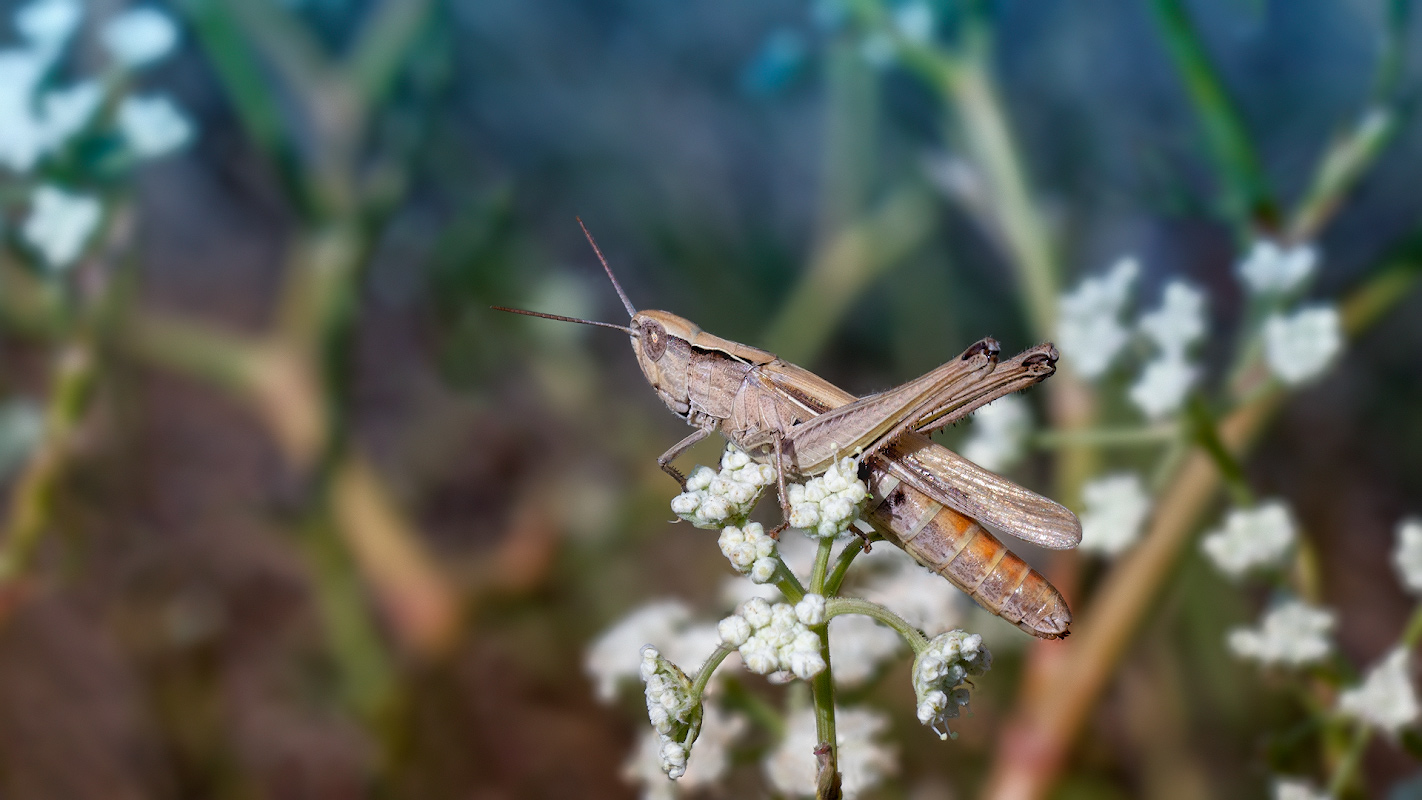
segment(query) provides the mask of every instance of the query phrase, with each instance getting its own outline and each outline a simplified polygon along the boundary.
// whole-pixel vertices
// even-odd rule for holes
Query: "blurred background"
[[[776,0],[673,4],[627,0],[187,0],[143,3],[173,22],[173,42],[142,26],[126,46],[111,24],[138,6],[90,0],[64,31],[66,4],[0,2],[0,113],[35,116],[29,133],[1,120],[0,457],[6,500],[0,567],[0,794],[8,798],[633,797],[623,766],[648,723],[636,687],[602,703],[583,664],[591,640],[648,600],[675,598],[714,621],[729,571],[708,534],[668,522],[674,487],[654,459],[687,432],[645,384],[620,334],[491,312],[494,303],[621,323],[625,315],[576,224],[584,219],[637,307],[669,309],[720,335],[769,349],[860,395],[915,377],[988,334],[1013,353],[1047,337],[1055,295],[1127,254],[1140,259],[1142,298],[1179,276],[1209,296],[1206,383],[1222,381],[1247,303],[1234,271],[1250,231],[1281,231],[1279,210],[1311,194],[1320,161],[1382,109],[1389,123],[1309,224],[1280,233],[1315,243],[1323,257],[1310,297],[1343,300],[1381,274],[1395,277],[1333,371],[1258,419],[1243,468],[1258,494],[1289,501],[1314,552],[1316,598],[1338,611],[1337,648],[1353,664],[1369,665],[1395,642],[1413,607],[1388,566],[1396,520],[1422,511],[1422,296],[1406,290],[1417,267],[1422,143],[1412,111],[1420,67],[1403,57],[1422,40],[1403,3],[1380,0],[927,1],[929,30],[910,33],[947,66],[886,52],[867,31],[906,4]],[[1030,797],[1263,797],[1273,772],[1325,774],[1330,745],[1311,718],[1308,687],[1230,657],[1225,631],[1253,620],[1269,591],[1225,582],[1189,543],[1159,562],[1071,729]],[[898,774],[867,797],[987,797],[1015,764],[1033,770],[1028,682],[1035,673],[1073,674],[1075,656],[960,610],[999,654],[954,742],[943,742],[915,722],[905,660],[854,698],[892,713]],[[1379,797],[1417,771],[1404,743],[1381,736],[1366,749],[1353,795]],[[1064,588],[1085,631],[1108,561],[1030,554]],[[168,97],[188,128],[147,153],[123,120],[124,97]],[[83,241],[72,256],[28,224],[47,185],[97,200],[99,210],[51,223]],[[769,796],[755,765],[769,738],[751,735],[711,797]],[[1011,476],[1080,509],[1079,481],[1062,480],[1055,451],[1039,451]],[[1199,502],[1191,536],[1216,521],[1223,501],[1211,491]],[[681,462],[713,464],[722,445],[713,438]],[[747,676],[744,690],[773,700],[785,691]],[[1233,162],[1221,124],[1248,135]],[[1041,418],[1054,415],[1042,388],[1027,395]],[[87,97],[84,119],[51,133]]]

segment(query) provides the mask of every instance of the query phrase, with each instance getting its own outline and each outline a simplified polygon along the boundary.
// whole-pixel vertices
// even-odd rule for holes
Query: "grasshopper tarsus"
[[[781,533],[790,527],[788,520],[781,522],[773,528],[771,530],[768,534],[773,540],[778,540]]]

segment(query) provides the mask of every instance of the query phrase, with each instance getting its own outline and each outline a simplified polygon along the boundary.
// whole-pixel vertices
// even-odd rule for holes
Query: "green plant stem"
[[[806,593],[805,589],[798,579],[777,553],[776,558],[777,565],[775,574],[772,581],[790,603],[798,603]]]
[[[700,667],[692,683],[691,690],[691,696],[699,701],[715,670],[736,648],[721,643]]]
[[[840,782],[838,774],[838,747],[835,717],[835,692],[829,646],[827,616],[826,623],[813,627],[820,640],[821,657],[826,667],[812,679],[811,686],[813,699],[817,741],[827,752],[826,760],[822,762],[822,777],[818,794],[825,795],[827,787],[837,788]],[[833,539],[820,539],[811,575],[810,592],[823,594],[827,569],[833,546]],[[823,772],[831,774],[834,778],[826,783]]]
[[[1278,221],[1278,211],[1248,132],[1205,48],[1197,30],[1181,0],[1151,0],[1166,48],[1186,88],[1225,187],[1226,208],[1239,224],[1243,235],[1247,235],[1252,227],[1274,228]]]
[[[824,583],[823,593],[827,598],[837,595],[853,560],[862,552],[868,548],[870,539],[855,536],[841,551]],[[875,535],[874,539],[878,540],[882,538]]]
[[[1329,797],[1339,797],[1352,780],[1361,762],[1362,756],[1371,738],[1371,729],[1368,724],[1360,721],[1355,726],[1347,747],[1330,780],[1326,792]]]
[[[1034,436],[1032,442],[1035,446],[1046,449],[1073,446],[1119,447],[1156,446],[1174,441],[1180,434],[1176,424],[1161,425],[1087,429],[1067,431],[1045,431]]]
[[[929,644],[928,638],[901,617],[881,605],[860,598],[838,597],[827,600],[826,619],[845,614],[856,614],[868,616],[890,627],[900,634],[911,648],[917,657]]]
[[[1242,466],[1221,440],[1215,421],[1201,397],[1194,394],[1187,404],[1186,412],[1192,425],[1192,430],[1196,443],[1213,461],[1236,505],[1247,507],[1254,504],[1254,493],[1249,485]]]

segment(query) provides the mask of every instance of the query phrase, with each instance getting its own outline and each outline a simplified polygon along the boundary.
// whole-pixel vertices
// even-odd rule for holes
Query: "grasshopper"
[[[685,488],[685,478],[672,462],[687,449],[716,431],[755,460],[775,466],[780,504],[787,513],[786,477],[810,477],[828,470],[840,453],[857,453],[872,495],[865,519],[877,532],[972,597],[980,605],[1035,636],[1048,639],[1067,637],[1071,614],[1063,597],[1043,576],[1014,554],[980,523],[985,522],[1026,541],[1053,549],[1069,549],[1081,542],[1081,523],[1069,509],[981,468],[928,438],[929,434],[959,420],[992,400],[1038,383],[1054,373],[1058,352],[1049,342],[1001,362],[998,342],[986,337],[931,372],[887,391],[859,398],[769,352],[718,337],[667,311],[635,309],[585,226],[583,230],[630,317],[628,326],[501,307],[497,310],[618,329],[627,332],[643,375],[666,405],[696,430],[659,456],[658,465]]]

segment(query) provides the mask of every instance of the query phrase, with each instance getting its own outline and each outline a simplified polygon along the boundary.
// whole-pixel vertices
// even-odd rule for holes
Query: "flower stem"
[[[818,794],[820,800],[837,797],[840,780],[838,772],[838,748],[835,717],[835,689],[833,681],[828,636],[828,612],[825,623],[814,628],[820,640],[820,654],[826,667],[812,679],[811,684],[813,698],[817,740],[823,752]],[[823,593],[827,569],[833,546],[833,539],[820,540],[811,576],[810,592]],[[825,774],[833,777],[828,780],[824,779]]]
[[[1033,437],[1033,444],[1042,448],[1054,448],[1081,445],[1104,446],[1155,446],[1173,441],[1180,434],[1177,426],[1172,424],[1145,426],[1087,429],[1063,431],[1046,431]]]
[[[805,589],[793,572],[777,554],[776,558],[777,566],[772,581],[790,603],[798,603],[805,595]]]
[[[691,687],[691,697],[698,702],[716,668],[737,648],[722,643],[713,652],[702,665],[697,672]]]
[[[868,547],[870,539],[857,537],[847,544],[838,557],[823,586],[823,594],[827,597],[834,597],[840,589],[848,569],[853,560]]]
[[[881,605],[858,598],[832,598],[827,601],[825,615],[827,620],[841,614],[858,614],[870,617],[892,628],[900,634],[909,645],[917,657],[930,643],[927,637],[901,617]]]
[[[1358,722],[1355,728],[1347,749],[1338,764],[1328,785],[1326,794],[1330,797],[1339,797],[1343,790],[1352,780],[1361,762],[1361,758],[1371,738],[1371,729],[1365,722]]]

